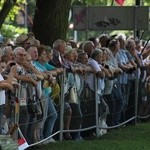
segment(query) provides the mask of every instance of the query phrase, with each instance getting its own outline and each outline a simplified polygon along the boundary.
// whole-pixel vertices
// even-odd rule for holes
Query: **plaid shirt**
[[[62,59],[59,52],[55,50],[53,50],[53,59],[49,61],[49,65],[50,64],[58,68],[62,67],[63,66],[62,61]]]

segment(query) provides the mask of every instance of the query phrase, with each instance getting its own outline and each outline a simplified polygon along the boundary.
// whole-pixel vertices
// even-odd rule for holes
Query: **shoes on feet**
[[[83,138],[81,136],[77,138],[76,137],[75,141],[83,141]]]
[[[51,138],[43,142],[43,144],[53,143],[56,142],[53,138]]]
[[[71,137],[70,133],[65,133],[64,135],[64,139],[68,140],[72,140],[72,135]]]
[[[52,138],[51,137],[48,141],[49,143],[52,142],[57,142]]]

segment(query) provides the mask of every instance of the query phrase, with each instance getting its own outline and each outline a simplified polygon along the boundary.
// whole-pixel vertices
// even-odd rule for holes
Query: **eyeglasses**
[[[18,53],[17,55],[21,57],[25,57],[27,55],[25,54]]]
[[[31,62],[33,60],[29,59],[25,61]]]
[[[26,41],[24,44],[30,45],[30,43],[26,43]]]
[[[81,59],[86,59],[87,60],[89,58],[85,57],[78,57]]]
[[[114,45],[118,43],[118,40],[116,39],[114,39],[109,42]]]
[[[109,44],[109,49],[111,47],[115,47],[118,43],[119,41],[116,39],[114,39],[110,41]]]

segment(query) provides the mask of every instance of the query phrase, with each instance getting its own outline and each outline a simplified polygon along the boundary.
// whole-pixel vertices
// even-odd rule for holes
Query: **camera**
[[[12,62],[8,65],[11,67],[17,64],[14,62]]]

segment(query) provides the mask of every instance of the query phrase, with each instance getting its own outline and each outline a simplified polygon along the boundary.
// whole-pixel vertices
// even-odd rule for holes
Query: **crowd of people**
[[[72,38],[66,41],[59,39],[55,41],[52,46],[48,45],[43,45],[40,41],[36,39],[33,33],[23,34],[15,39],[15,44],[3,43],[0,48],[0,130],[0,134],[8,134],[13,125],[17,123],[23,135],[29,144],[34,143],[51,136],[54,132],[59,130],[60,126],[60,107],[62,104],[62,94],[64,99],[63,124],[63,128],[68,131],[63,133],[64,140],[81,140],[85,137],[94,135],[95,129],[91,129],[84,132],[68,132],[72,129],[81,129],[90,127],[96,125],[96,114],[100,118],[105,120],[106,126],[115,126],[129,119],[135,115],[135,106],[136,108],[135,98],[138,94],[138,114],[143,116],[144,115],[150,114],[150,42],[145,43],[141,40],[130,37],[125,37],[120,35],[112,36],[105,34],[100,35],[98,38],[90,38],[86,41],[77,43]],[[54,142],[57,138],[55,140],[51,137],[44,143]],[[96,101],[98,101],[98,112],[96,109]],[[64,83],[61,82],[62,76],[64,77]],[[135,88],[139,89],[137,94]],[[19,108],[17,109],[17,104],[19,104]],[[61,90],[63,87],[63,95]],[[139,84],[137,85],[137,80]]]

